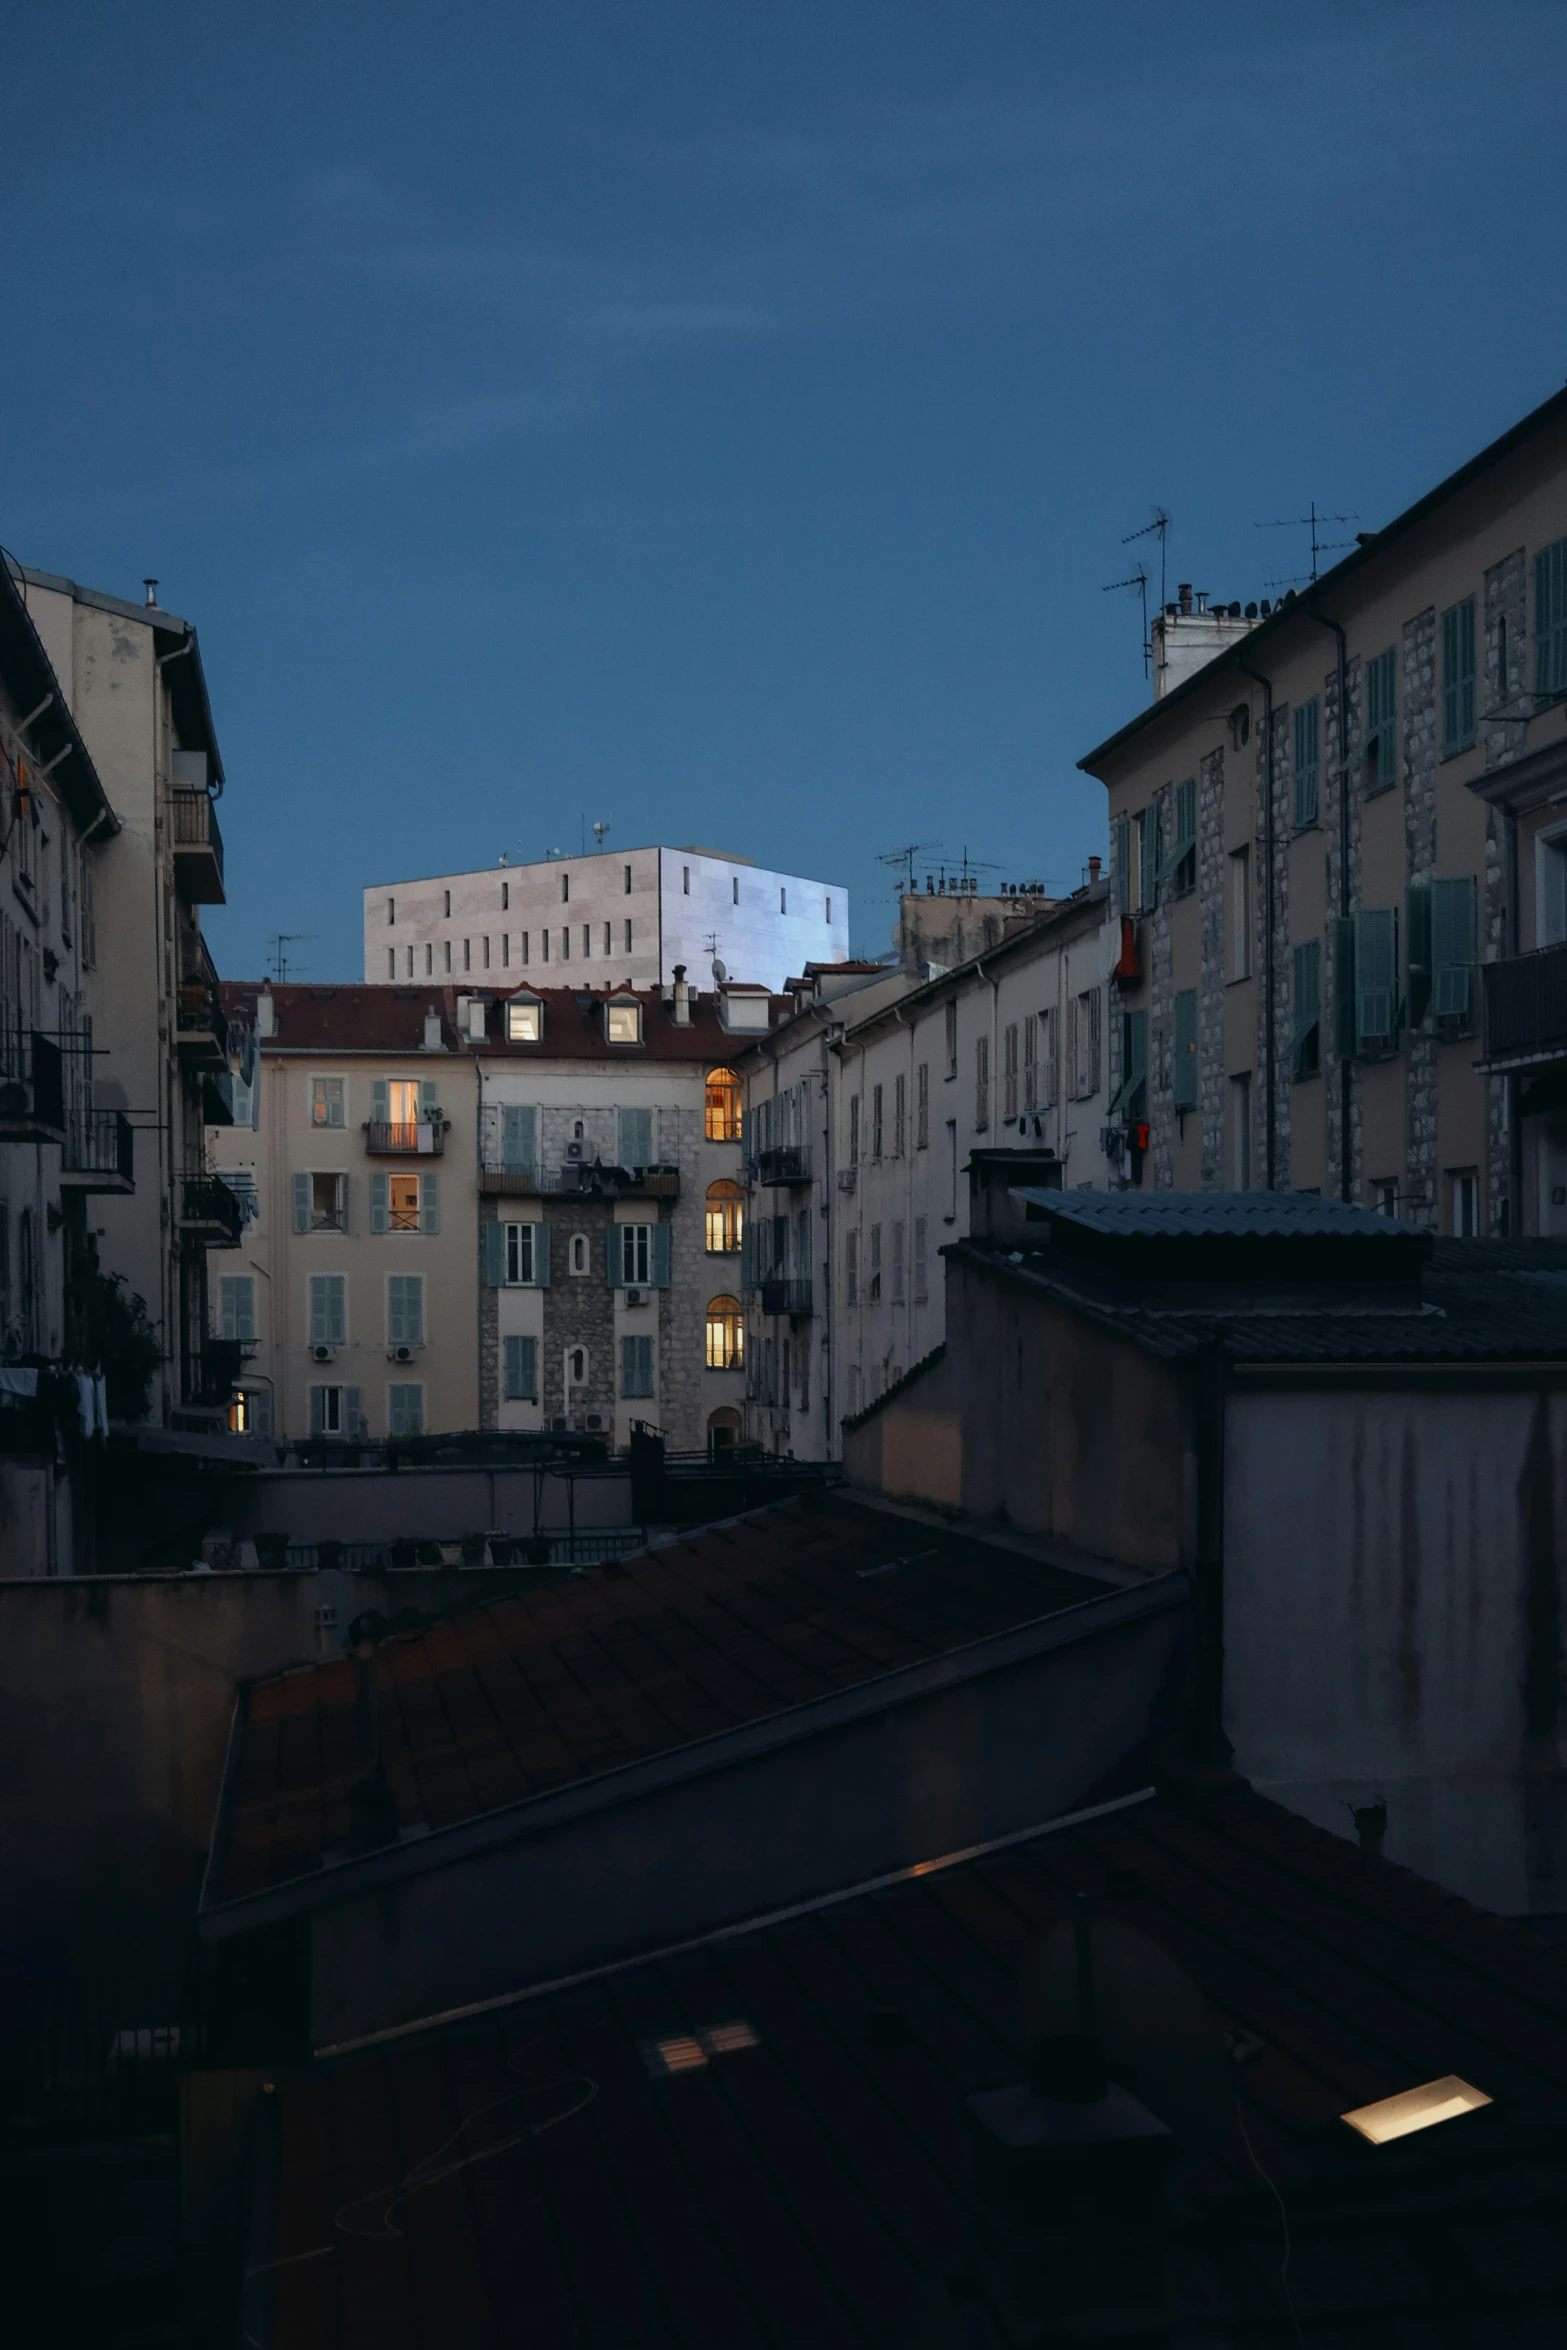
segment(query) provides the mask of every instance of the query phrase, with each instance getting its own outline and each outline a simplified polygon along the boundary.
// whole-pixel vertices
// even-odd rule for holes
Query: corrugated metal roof
[[[998,2213],[977,2179],[966,2098],[1023,2077],[1018,1962],[1038,1931],[1075,1914],[1078,1899],[1156,1940],[1199,1987],[1232,2091],[1198,2129],[1185,2122],[1160,2206],[1163,2314],[1139,2339],[1296,2350],[1295,2309],[1314,2344],[1455,2350],[1554,2341],[1567,2279],[1567,1957],[1231,1783],[1169,1795],[1031,1846],[918,1874],[900,1887],[831,1901],[762,1931],[723,1936],[377,2056],[334,2062],[280,2083],[281,2172],[270,2270],[273,2344],[336,2350],[481,2350],[516,2341],[531,2350],[867,2350],[1022,2339],[987,2317],[982,2237]],[[1496,2103],[1396,2148],[1367,2149],[1337,2120],[1345,2110],[1456,2071]],[[1086,2273],[1112,2303],[1126,2249],[1109,2236]]]

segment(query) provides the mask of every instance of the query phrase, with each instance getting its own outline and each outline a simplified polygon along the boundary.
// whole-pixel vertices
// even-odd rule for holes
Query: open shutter
[[[1356,1048],[1356,1019],[1354,929],[1354,917],[1334,917],[1330,924],[1333,956],[1334,1028],[1334,1052],[1339,1061],[1353,1059]]]
[[[503,1348],[504,1362],[504,1379],[503,1392],[505,1400],[519,1400],[522,1396],[522,1337],[509,1335],[504,1338]]]
[[[1536,694],[1544,698],[1567,692],[1567,537],[1536,554],[1535,568]],[[1502,680],[1502,690],[1505,697],[1506,681]]]
[[[325,1414],[325,1389],[319,1385],[312,1385],[309,1389],[310,1435],[319,1438],[323,1433]]]
[[[613,1289],[624,1285],[622,1277],[624,1248],[623,1227],[618,1223],[612,1222],[606,1227],[605,1236],[606,1285]]]
[[[661,1221],[653,1224],[650,1230],[650,1271],[651,1285],[656,1288],[668,1288],[671,1283],[671,1252],[672,1224]]]
[[[533,1225],[533,1264],[535,1285],[542,1288],[550,1286],[550,1226],[542,1221]]]
[[[618,1163],[625,1168],[644,1168],[652,1163],[651,1111],[647,1109],[622,1109],[618,1112]]]
[[[1316,824],[1319,804],[1319,705],[1317,697],[1295,707],[1293,716],[1294,764],[1294,799],[1293,818],[1295,830]]]
[[[1396,913],[1391,909],[1369,909],[1356,915],[1356,1040],[1361,1048],[1387,1045],[1397,1031],[1397,952]]]
[[[1432,924],[1433,892],[1430,885],[1411,885],[1406,892],[1406,953],[1407,1015],[1410,1028],[1418,1027],[1425,1017],[1431,994],[1432,964]]]
[[[350,1437],[358,1437],[363,1431],[363,1419],[361,1405],[361,1391],[358,1386],[345,1388],[343,1396],[343,1433]]]
[[[502,1157],[504,1167],[509,1170],[532,1172],[536,1158],[536,1111],[533,1106],[508,1105],[503,1108]]]
[[[1132,913],[1131,860],[1131,829],[1129,816],[1115,817],[1111,826],[1111,851],[1113,906],[1116,916],[1124,918]]]
[[[330,1331],[330,1343],[340,1347],[346,1344],[346,1276],[335,1275],[328,1277],[328,1315]]]
[[[492,1220],[481,1225],[481,1236],[483,1256],[483,1281],[486,1286],[497,1287],[504,1285],[506,1278],[506,1227],[500,1220]]]
[[[1178,1111],[1194,1109],[1197,1101],[1197,990],[1187,989],[1176,992],[1174,1003],[1174,1033],[1173,1106]]]
[[[539,1394],[538,1373],[538,1342],[535,1337],[525,1336],[520,1340],[521,1364],[520,1392],[523,1400],[537,1402]]]
[[[309,1232],[311,1220],[311,1175],[307,1172],[295,1172],[292,1177],[292,1218],[293,1230],[297,1233]]]
[[[372,1085],[372,1121],[383,1125],[389,1122],[389,1096],[388,1081],[384,1079],[375,1079]]]
[[[420,1094],[422,1111],[425,1118],[432,1121],[439,1117],[440,1111],[438,1088],[438,1082],[434,1079],[425,1079],[420,1081]]]
[[[370,1178],[370,1230],[372,1234],[385,1234],[389,1228],[389,1175],[385,1170],[372,1172]]]
[[[434,1173],[422,1172],[419,1179],[420,1221],[420,1231],[424,1234],[436,1234],[440,1231],[439,1179]]]
[[[341,1230],[346,1234],[349,1229],[350,1179],[346,1173],[336,1177],[335,1195],[337,1219]]]
[[[1477,951],[1477,887],[1473,875],[1433,883],[1431,890],[1431,958],[1435,1016],[1440,1021],[1466,1022],[1471,1016]]]

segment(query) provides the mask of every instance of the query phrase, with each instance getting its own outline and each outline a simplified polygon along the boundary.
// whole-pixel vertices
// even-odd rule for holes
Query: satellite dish
[[[712,963],[711,970],[714,981],[720,986],[724,984],[728,976],[726,967],[720,959],[715,958]]]
[[[1107,2075],[1130,2090],[1187,2143],[1212,2146],[1224,2139],[1233,2113],[1235,2092],[1232,2067],[1215,2019],[1196,1983],[1166,1947],[1136,1927],[1087,1909],[1041,1932],[1024,1951],[1019,1976],[1020,2016],[1032,2071],[1037,2057],[1088,2038],[1098,2043]]]

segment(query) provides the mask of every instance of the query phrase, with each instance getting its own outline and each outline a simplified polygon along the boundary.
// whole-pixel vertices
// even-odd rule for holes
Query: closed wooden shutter
[[[1567,537],[1538,552],[1535,562],[1536,695],[1553,698],[1567,691]]]
[[[550,1226],[542,1221],[533,1225],[533,1246],[534,1284],[540,1288],[550,1286]]]
[[[1356,914],[1355,960],[1356,972],[1356,1041],[1361,1050],[1389,1046],[1395,1036],[1397,1023],[1397,923],[1394,909],[1369,909]]]
[[[671,1282],[671,1252],[672,1225],[661,1220],[650,1228],[650,1286],[667,1289]]]
[[[644,1168],[652,1163],[652,1115],[650,1109],[622,1109],[618,1112],[618,1163],[627,1169]]]
[[[505,1105],[502,1115],[502,1164],[508,1170],[532,1172],[536,1156],[536,1111],[533,1106]]]
[[[481,1225],[483,1279],[485,1286],[496,1287],[504,1285],[506,1280],[506,1226],[496,1219]]]
[[[389,1175],[385,1170],[372,1172],[370,1178],[370,1210],[369,1227],[372,1234],[385,1234],[389,1228]]]
[[[419,1202],[420,1230],[422,1234],[438,1234],[440,1227],[439,1190],[439,1179],[434,1173],[422,1172],[419,1178]]]
[[[364,1431],[364,1423],[361,1405],[361,1390],[356,1385],[343,1389],[343,1434],[350,1437],[359,1437]]]
[[[307,1233],[311,1226],[311,1175],[307,1172],[295,1172],[292,1177],[292,1222],[294,1233]]]
[[[389,1122],[389,1090],[388,1081],[384,1079],[375,1079],[372,1084],[372,1121],[383,1125]]]
[[[1465,1023],[1472,1017],[1477,956],[1477,883],[1472,875],[1434,882],[1431,889],[1431,938],[1433,1006],[1438,1022]]]
[[[1314,825],[1318,821],[1320,772],[1319,751],[1319,700],[1314,697],[1295,708],[1293,715],[1294,754],[1293,805],[1294,828],[1298,830]]]

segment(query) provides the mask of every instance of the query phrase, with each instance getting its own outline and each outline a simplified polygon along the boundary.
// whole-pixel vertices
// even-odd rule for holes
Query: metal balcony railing
[[[369,1121],[364,1126],[367,1153],[371,1155],[443,1155],[449,1122],[436,1118],[409,1122],[387,1121]]]
[[[246,1349],[242,1341],[210,1338],[201,1352],[186,1355],[182,1365],[182,1402],[186,1408],[221,1409],[227,1406],[240,1377]]]
[[[180,1228],[204,1239],[210,1247],[236,1247],[240,1245],[243,1228],[243,1208],[238,1196],[221,1178],[213,1175],[186,1176],[181,1183]]]
[[[177,881],[188,903],[225,903],[222,837],[213,801],[207,793],[176,790],[173,794],[173,834]]]
[[[122,1111],[91,1111],[67,1140],[62,1156],[61,1186],[85,1193],[131,1193],[134,1189],[134,1131]]]
[[[1535,1060],[1567,1055],[1567,946],[1566,942],[1482,966],[1485,1060]]]
[[[63,1056],[59,1045],[41,1032],[11,1029],[0,1040],[0,1141],[64,1141],[66,1123]]]
[[[812,1179],[812,1151],[810,1143],[796,1143],[771,1147],[760,1152],[756,1160],[757,1179],[761,1184],[777,1186],[808,1184]]]
[[[810,1316],[812,1312],[812,1283],[810,1278],[764,1277],[760,1284],[761,1311],[768,1315]]]
[[[218,995],[216,983],[203,975],[181,981],[177,999],[177,1045],[180,1053],[200,1066],[224,1069],[228,1062],[228,1026]]]
[[[546,1167],[534,1162],[510,1162],[487,1155],[480,1166],[479,1187],[482,1196],[542,1196],[566,1193],[605,1198],[679,1197],[680,1172],[675,1166],[659,1165],[631,1169],[594,1162],[569,1162],[559,1167]]]

